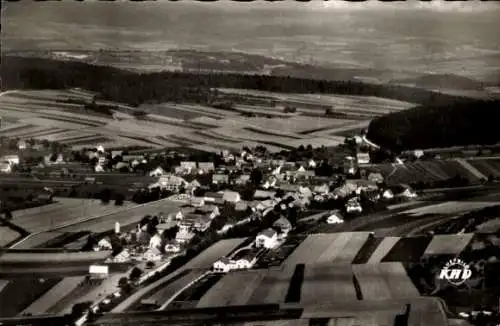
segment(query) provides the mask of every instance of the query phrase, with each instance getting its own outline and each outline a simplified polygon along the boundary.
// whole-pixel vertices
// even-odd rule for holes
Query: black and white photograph
[[[90,0],[30,1],[1,1],[0,122],[0,326],[125,326],[200,325],[283,326],[500,326],[500,1],[378,1],[316,0],[304,1]]]

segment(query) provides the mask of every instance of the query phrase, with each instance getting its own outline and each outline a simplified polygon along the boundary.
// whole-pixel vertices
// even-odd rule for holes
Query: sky
[[[7,4],[2,13],[2,50],[93,50],[107,48],[126,50],[162,50],[176,48],[191,48],[215,51],[239,51],[283,58],[289,60],[308,58],[320,63],[349,67],[364,67],[399,70],[409,68],[413,70],[457,73],[478,78],[500,72],[500,2],[467,1],[455,2],[436,0],[426,3],[414,0],[389,4],[372,0],[358,4],[340,0],[301,2],[294,1],[237,3],[227,0],[205,3],[188,0],[177,2],[161,0],[140,3],[128,1],[100,2],[92,0],[81,1],[48,1],[46,2],[22,1]]]

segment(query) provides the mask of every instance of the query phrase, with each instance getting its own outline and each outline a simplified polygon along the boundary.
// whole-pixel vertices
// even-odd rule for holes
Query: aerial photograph
[[[500,2],[490,1],[303,1],[106,1],[2,1],[0,81],[0,326],[117,326],[206,325],[285,326],[500,326]]]

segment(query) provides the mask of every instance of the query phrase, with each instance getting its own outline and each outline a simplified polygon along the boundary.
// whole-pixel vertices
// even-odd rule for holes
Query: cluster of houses
[[[257,235],[254,240],[249,246],[240,249],[228,257],[222,257],[213,264],[212,269],[215,272],[223,272],[225,273],[234,270],[248,269],[253,267],[256,263],[259,257],[263,255],[268,250],[272,250],[277,248],[285,241],[288,234],[292,229],[291,223],[286,218],[282,217],[275,221],[272,227],[264,230]]]

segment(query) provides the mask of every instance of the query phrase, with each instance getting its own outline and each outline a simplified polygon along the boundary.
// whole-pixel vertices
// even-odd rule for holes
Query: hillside
[[[171,72],[149,73],[135,73],[114,68],[90,65],[83,63],[58,61],[48,59],[26,58],[4,56],[2,60],[1,71],[3,89],[58,89],[78,87],[102,93],[104,99],[136,105],[146,102],[184,101],[205,101],[198,88],[202,86],[261,90],[288,93],[325,93],[351,95],[373,96],[428,105],[441,105],[466,100],[462,97],[444,94],[411,87],[391,85],[376,85],[359,82],[336,80],[329,81],[294,78],[283,76],[267,76],[226,73],[214,73],[200,74]],[[331,79],[338,79],[334,75]]]
[[[500,141],[500,133],[497,121],[500,117],[499,105],[500,100],[482,100],[472,102],[447,105],[420,106],[404,111],[393,113],[375,119],[369,124],[368,138],[378,144],[397,151],[404,150],[433,148],[479,144],[494,144]]]

